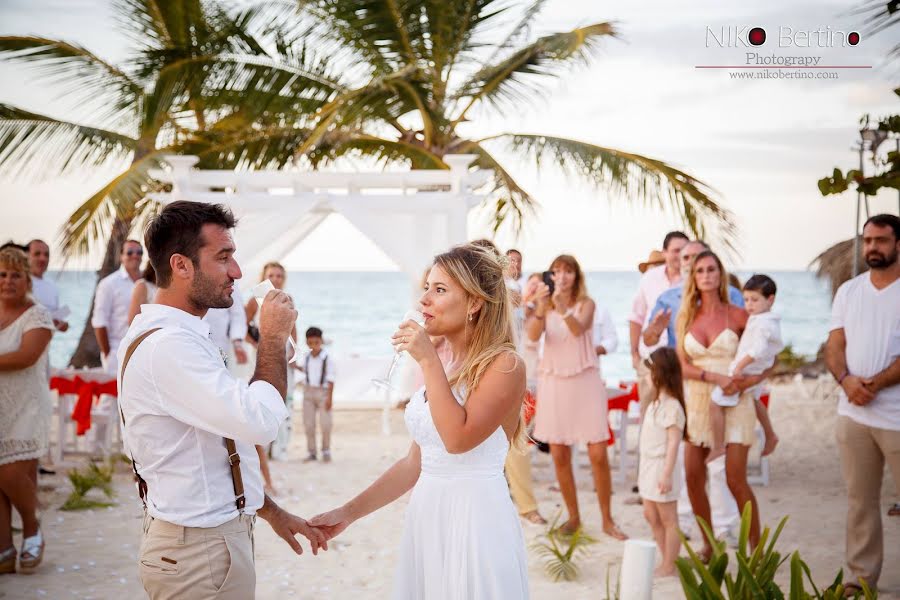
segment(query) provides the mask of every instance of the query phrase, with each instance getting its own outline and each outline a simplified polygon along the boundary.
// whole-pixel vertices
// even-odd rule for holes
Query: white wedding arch
[[[479,191],[492,175],[488,170],[468,170],[476,155],[446,155],[443,161],[451,168],[444,170],[414,170],[402,172],[251,171],[203,170],[194,168],[199,159],[195,156],[167,156],[168,168],[151,170],[151,176],[161,182],[171,184],[171,191],[151,194],[149,198],[164,204],[184,199],[228,205],[241,222],[235,232],[238,259],[245,273],[256,273],[265,262],[282,259],[333,213],[339,213],[380,248],[410,279],[411,284],[418,284],[424,269],[435,254],[467,240],[468,212],[485,198]]]

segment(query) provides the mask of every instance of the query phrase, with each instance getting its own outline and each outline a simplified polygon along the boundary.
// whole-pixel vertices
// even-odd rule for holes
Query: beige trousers
[[[505,463],[505,471],[513,502],[521,516],[538,509],[534,494],[531,464],[531,455],[532,449],[531,445],[527,445],[523,452],[513,448],[509,449]]]
[[[330,440],[332,429],[332,411],[324,409],[328,394],[327,388],[308,385],[304,385],[303,418],[308,450],[309,455],[316,455],[317,451],[316,440],[316,420],[318,415],[322,436],[322,452],[330,451]]]
[[[838,416],[837,435],[843,476],[848,489],[848,508],[846,534],[846,559],[851,576],[845,577],[846,582],[864,578],[872,589],[876,588],[882,567],[884,542],[881,515],[881,491],[885,462],[890,467],[895,482],[900,488],[900,432],[866,426],[844,416]],[[900,540],[892,540],[890,544],[898,544]]]
[[[145,513],[139,560],[140,579],[150,600],[172,600],[189,598],[193,600],[242,600],[254,598],[256,584],[253,535],[255,516],[241,515],[219,526],[211,528],[183,527],[151,517]]]

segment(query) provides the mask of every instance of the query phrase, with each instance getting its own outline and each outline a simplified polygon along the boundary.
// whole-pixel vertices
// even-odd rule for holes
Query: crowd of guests
[[[37,485],[39,472],[53,474],[38,463],[49,460],[49,434],[53,408],[49,385],[49,346],[54,332],[68,331],[68,307],[60,305],[59,289],[54,281],[44,276],[49,266],[50,248],[44,241],[36,239],[24,245],[8,242],[0,248],[0,429],[0,573],[32,572],[43,559],[44,541],[37,518]],[[90,320],[100,353],[100,368],[112,377],[117,374],[119,348],[135,318],[154,301],[158,291],[155,270],[147,260],[142,269],[144,250],[140,241],[129,238],[122,246],[119,268],[98,282]],[[322,462],[330,462],[331,418],[336,362],[328,356],[321,327],[310,327],[306,332],[307,353],[288,370],[286,405],[292,411],[296,371],[303,380],[303,419],[310,453],[304,463],[317,460],[316,433],[320,429]],[[252,297],[245,304],[236,286],[230,308],[210,308],[202,319],[209,337],[234,375],[249,380],[252,375],[258,332],[259,301]],[[286,460],[292,428],[290,418],[282,423],[274,443],[256,446],[266,494],[277,495],[268,464],[269,459]],[[283,290],[288,275],[281,264],[273,262],[264,265],[259,281],[270,280],[276,289]],[[12,507],[21,515],[24,541],[18,554],[12,541]],[[93,422],[96,452],[110,451],[99,445],[105,437],[105,419]],[[114,398],[102,396],[94,411],[116,411]],[[296,341],[296,326],[290,336]]]
[[[665,235],[661,251],[653,251],[640,268],[642,276],[628,317],[630,352],[637,379],[641,419],[637,497],[659,547],[658,576],[674,576],[681,529],[689,533],[697,516],[710,525],[715,536],[731,537],[741,509],[751,506],[749,544],[755,548],[760,536],[760,510],[747,478],[748,457],[758,424],[763,433],[762,456],[773,453],[779,441],[767,412],[765,383],[784,345],[775,305],[777,286],[772,277],[756,273],[742,285],[707,244],[676,231]],[[839,412],[838,439],[850,503],[847,526],[847,559],[852,578],[847,589],[859,590],[859,579],[876,586],[884,555],[879,505],[882,474],[886,462],[900,482],[900,412],[900,265],[897,261],[900,233],[897,216],[880,214],[868,220],[863,231],[863,253],[870,271],[844,284],[835,299],[831,333],[827,344],[828,366],[843,390]],[[617,342],[610,314],[588,295],[582,270],[576,258],[563,254],[552,261],[547,272],[521,276],[522,252],[508,250],[508,285],[513,303],[519,306],[520,352],[525,359],[529,388],[525,416],[534,415],[531,436],[539,445],[548,444],[568,518],[559,533],[572,533],[582,525],[572,466],[572,448],[586,445],[605,533],[617,539],[626,538],[611,516],[609,464],[607,460],[607,389],[601,375],[599,358],[614,350]],[[543,524],[530,482],[530,466],[510,456],[506,470],[513,499],[524,519]],[[701,532],[701,557],[709,559],[713,541]]]
[[[659,576],[674,575],[680,530],[690,529],[695,516],[711,524],[715,536],[731,528],[745,505],[752,508],[749,541],[753,548],[760,539],[760,511],[747,478],[748,457],[758,423],[763,432],[763,456],[775,451],[778,441],[763,400],[766,381],[783,346],[778,315],[773,312],[778,288],[771,277],[757,273],[741,285],[706,244],[675,231],[639,266],[642,274],[628,319],[629,349],[636,375],[641,418],[637,492],[660,552]],[[549,450],[568,517],[558,532],[571,535],[582,526],[572,463],[573,448],[586,445],[604,533],[618,540],[627,539],[612,515],[607,392],[599,361],[619,345],[612,316],[589,295],[584,273],[575,256],[558,255],[546,271],[523,277],[521,251],[506,251],[506,283],[514,310],[519,355],[524,358],[527,386],[524,414],[532,440]],[[854,590],[862,580],[875,587],[882,568],[884,544],[880,511],[881,482],[885,463],[900,482],[900,262],[900,218],[881,214],[865,222],[862,253],[870,270],[844,284],[836,294],[825,362],[841,387],[837,439],[849,498],[846,553]],[[47,454],[50,416],[48,347],[54,332],[69,328],[56,285],[44,276],[49,263],[49,246],[34,239],[28,245],[5,244],[0,251],[0,463],[0,573],[33,571],[43,558],[44,542],[37,516],[38,461]],[[153,267],[141,267],[144,247],[134,239],[123,244],[119,269],[98,282],[91,321],[105,371],[116,373],[118,351],[132,321],[153,305],[158,288]],[[301,378],[308,461],[330,462],[335,362],[325,349],[322,329],[312,326],[304,333],[309,352],[289,370],[285,402],[290,410],[295,375]],[[202,320],[229,369],[246,377],[259,337],[259,303],[255,297],[244,302],[235,288],[230,308],[210,308]],[[504,465],[513,501],[524,520],[545,525],[534,496],[530,456],[512,448]],[[286,418],[273,444],[256,446],[266,494],[275,494],[267,459],[285,457],[291,422]],[[288,273],[275,262],[265,265],[259,277],[283,291]],[[19,553],[12,540],[12,508],[22,516],[23,542]],[[701,557],[710,557],[712,540],[701,533]],[[501,256],[490,241],[475,241]]]

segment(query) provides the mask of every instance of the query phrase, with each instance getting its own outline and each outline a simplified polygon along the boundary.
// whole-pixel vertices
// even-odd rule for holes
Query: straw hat
[[[665,263],[665,257],[663,253],[657,250],[652,250],[649,255],[647,261],[639,264],[638,268],[641,273],[645,272],[651,267],[659,265]]]

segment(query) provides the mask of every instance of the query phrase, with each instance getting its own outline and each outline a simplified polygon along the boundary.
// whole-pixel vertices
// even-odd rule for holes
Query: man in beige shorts
[[[249,384],[230,375],[220,350],[209,338],[209,325],[201,319],[209,308],[229,308],[235,281],[241,277],[231,232],[236,223],[232,214],[223,206],[181,201],[168,205],[147,227],[144,238],[160,286],[154,304],[143,305],[119,348],[119,400],[125,450],[130,456],[145,510],[139,561],[140,579],[150,599],[245,599],[255,597],[253,529],[258,514],[299,554],[303,551],[295,536],[298,532],[309,539],[313,553],[326,546],[324,535],[304,520],[283,510],[264,494],[255,444],[270,444],[288,413],[284,404],[287,376],[284,346],[298,314],[286,293],[273,289],[262,304],[259,324],[260,334],[255,371]]]

